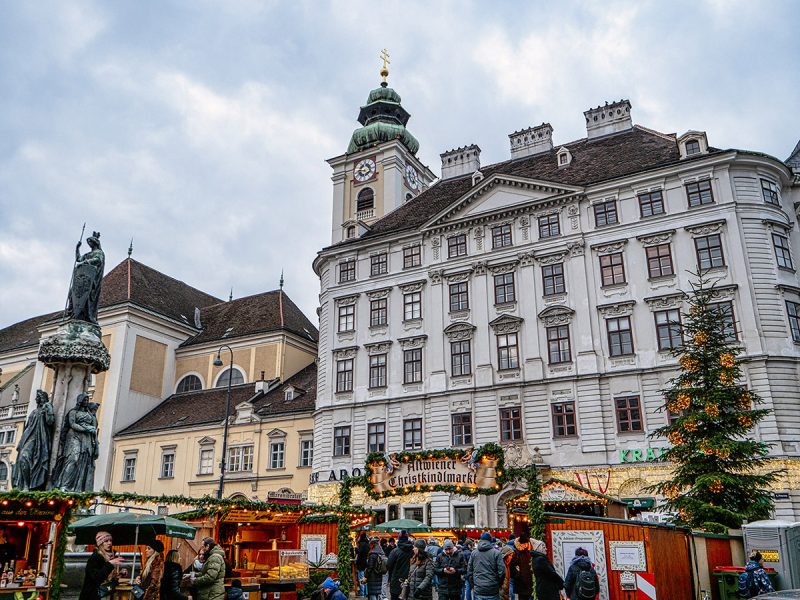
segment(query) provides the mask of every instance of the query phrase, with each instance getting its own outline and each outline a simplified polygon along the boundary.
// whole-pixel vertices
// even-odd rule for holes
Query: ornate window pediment
[[[641,242],[643,246],[647,247],[650,246],[658,245],[670,242],[675,232],[675,229],[646,235],[638,236],[636,239]]]
[[[534,255],[534,258],[539,264],[546,265],[562,262],[567,256],[569,252],[568,250],[564,250],[556,252],[550,252]]]
[[[333,354],[335,359],[340,360],[354,358],[358,350],[358,346],[352,346],[333,350]]]
[[[726,223],[724,219],[722,220],[713,221],[687,226],[683,228],[693,236],[705,236],[721,232]]]
[[[524,319],[511,315],[506,314],[498,317],[489,323],[495,333],[498,334],[514,333],[520,331]]]
[[[622,251],[628,243],[627,239],[620,240],[592,245],[591,249],[600,255],[610,254]]]
[[[398,286],[403,293],[408,293],[420,291],[424,286],[426,284],[426,280],[421,280],[399,284]]]
[[[420,336],[416,336],[399,339],[398,338],[398,342],[403,349],[410,349],[419,348],[425,345],[425,342],[427,338],[427,335],[422,335]]]
[[[205,436],[200,439],[197,443],[202,446],[209,445],[213,445],[216,443],[216,439],[208,436]]]
[[[547,326],[562,325],[570,323],[575,314],[574,310],[568,307],[559,305],[547,307],[538,314],[538,318]]]
[[[633,308],[636,302],[632,300],[606,304],[597,306],[598,311],[605,317],[612,317],[629,316],[633,313]]]
[[[687,296],[681,291],[680,293],[669,294],[645,298],[644,300],[648,305],[651,310],[660,310],[672,308],[677,308],[682,306],[683,301]]]
[[[467,340],[472,338],[476,327],[469,323],[461,321],[462,322],[456,322],[449,325],[443,331],[450,341],[458,341]]]
[[[276,438],[285,438],[287,437],[287,433],[280,429],[276,428],[267,433],[267,437],[271,439]]]
[[[364,346],[367,351],[368,355],[375,355],[384,354],[388,352],[392,344],[392,340],[384,341],[366,344]]]
[[[359,294],[352,294],[354,295],[349,295],[335,298],[335,303],[336,301],[337,306],[346,306],[356,304],[358,299]]]
[[[388,297],[391,291],[392,287],[386,287],[388,288],[383,288],[366,292],[367,296],[372,300],[378,299],[382,299]]]

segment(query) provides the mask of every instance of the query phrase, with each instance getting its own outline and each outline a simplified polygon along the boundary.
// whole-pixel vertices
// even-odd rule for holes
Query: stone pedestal
[[[51,400],[55,415],[55,420],[49,472],[51,480],[53,468],[59,454],[62,431],[66,414],[75,407],[78,395],[87,391],[91,375],[108,370],[110,362],[110,356],[101,339],[101,331],[99,326],[83,321],[70,320],[60,326],[56,333],[41,342],[38,359],[55,371],[55,382]]]

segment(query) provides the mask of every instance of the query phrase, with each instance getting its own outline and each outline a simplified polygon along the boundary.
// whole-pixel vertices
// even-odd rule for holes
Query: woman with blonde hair
[[[162,580],[161,581],[161,600],[189,600],[188,596],[181,592],[180,586],[182,578],[182,568],[179,562],[179,553],[177,549],[172,549],[167,554],[165,560]]]
[[[160,593],[164,564],[163,554],[164,546],[160,540],[155,540],[147,545],[145,551],[146,561],[140,577],[137,578],[138,584],[144,591],[144,595],[138,600],[160,600]]]

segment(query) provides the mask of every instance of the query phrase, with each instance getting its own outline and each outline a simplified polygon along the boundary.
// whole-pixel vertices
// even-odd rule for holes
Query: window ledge
[[[448,315],[451,319],[462,320],[468,319],[470,314],[470,308],[454,310],[449,311]]]
[[[688,210],[694,210],[716,205],[716,204],[715,200],[711,202],[694,205],[689,205],[687,202],[688,208]]]
[[[572,434],[568,435],[563,435],[561,436],[553,435],[553,439],[556,443],[565,442],[579,442],[579,438],[578,434]]]
[[[626,280],[625,282],[613,284],[603,285],[601,285],[601,289],[604,290],[615,290],[622,289],[627,287],[628,283]]]
[[[269,468],[268,467],[267,472],[286,471],[286,467],[277,467],[275,468]]]
[[[796,272],[796,270],[794,268],[778,266],[778,270],[781,271],[790,273],[795,274]]]
[[[132,479],[128,480],[120,480],[121,485],[122,484],[125,484],[136,483],[136,481],[135,479]]]
[[[406,325],[421,325],[423,321],[424,320],[420,317],[421,318],[405,319],[403,320],[403,324]]]
[[[451,382],[455,382],[459,383],[463,382],[467,382],[472,380],[472,374],[470,373],[471,374],[459,375],[455,375],[450,378]]]
[[[646,433],[643,429],[641,430],[617,431],[617,435],[624,436],[639,436],[646,435]]]
[[[386,390],[388,386],[387,385],[384,385],[380,386],[372,386],[368,387],[369,392],[370,391],[384,391]]]
[[[674,273],[670,275],[665,275],[650,277],[648,277],[648,281],[654,283],[658,283],[670,281],[675,281],[678,275]]]
[[[159,477],[158,480],[173,480],[174,478],[174,476],[169,476],[171,477]]]
[[[667,213],[665,212],[660,212],[662,213],[658,213],[645,216],[640,214],[640,219],[643,220],[648,220],[660,217],[667,215]]]
[[[517,305],[517,301],[510,302],[500,303],[495,303],[494,306],[497,311],[503,311],[512,310],[516,309]]]
[[[335,397],[338,399],[352,399],[353,394],[352,390],[350,391],[345,391],[335,392]]]
[[[706,275],[727,274],[728,270],[728,265],[721,265],[723,266],[711,267],[706,269],[702,269],[698,268],[699,274]]]
[[[196,477],[210,477],[214,475],[213,473],[196,473]]]
[[[383,323],[385,324],[374,324],[376,325],[370,324],[368,329],[373,330],[380,330],[385,331],[388,327],[388,323]]]

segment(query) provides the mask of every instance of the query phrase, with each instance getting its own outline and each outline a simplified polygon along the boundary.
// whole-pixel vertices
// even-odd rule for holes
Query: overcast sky
[[[441,151],[469,143],[481,145],[483,165],[509,158],[507,133],[546,121],[553,125],[556,145],[585,136],[584,109],[624,97],[632,102],[634,122],[666,133],[707,130],[710,145],[763,151],[785,160],[800,137],[799,3],[790,1],[549,2],[268,2],[245,0],[8,2],[0,2],[0,327],[64,306],[74,248],[84,220],[88,231],[100,230],[109,270],[124,259],[132,237],[135,259],[221,298],[240,297],[276,288],[283,268],[287,292],[315,322],[318,282],[310,266],[316,251],[330,242],[331,172],[324,159],[344,153],[360,106],[379,81],[379,51],[386,46],[391,54],[390,80],[411,116],[408,128],[420,142],[420,158],[438,174]]]

